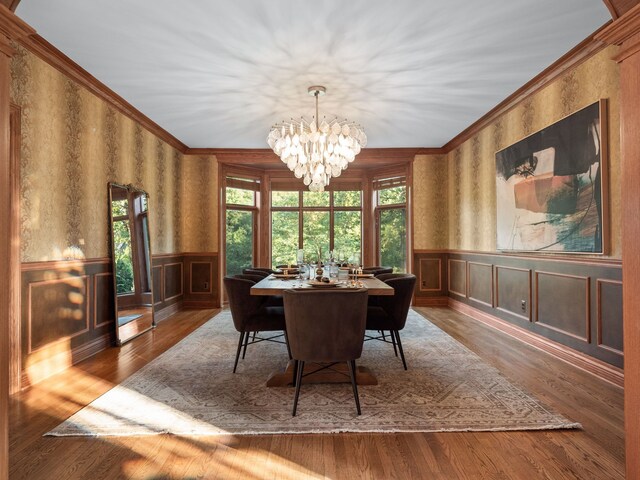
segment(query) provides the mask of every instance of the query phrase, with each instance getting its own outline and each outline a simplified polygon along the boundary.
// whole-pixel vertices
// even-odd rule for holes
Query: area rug
[[[402,339],[409,369],[405,371],[390,345],[375,341],[365,342],[363,355],[357,364],[369,367],[377,376],[379,385],[359,387],[362,415],[357,417],[350,383],[302,385],[297,417],[291,417],[294,389],[289,387],[267,388],[265,383],[270,374],[283,368],[287,361],[286,346],[265,342],[249,346],[246,359],[240,361],[236,374],[232,372],[238,333],[234,330],[230,313],[223,311],[149,364],[78,412],[46,435],[57,436],[129,436],[163,434],[190,435],[368,432],[501,431],[581,428],[577,424],[552,411],[509,381],[475,354],[414,311],[410,311]]]

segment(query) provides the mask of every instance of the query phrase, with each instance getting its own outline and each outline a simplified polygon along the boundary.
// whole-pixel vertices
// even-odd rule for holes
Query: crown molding
[[[623,15],[629,11],[635,6],[640,3],[640,0],[603,0],[603,2],[606,6],[610,12],[613,19],[615,20]]]
[[[609,22],[603,26],[572,49],[567,53],[509,96],[486,114],[444,145],[443,149],[448,152],[452,151],[474,136],[511,110],[555,80],[569,70],[576,67],[606,47],[607,45],[600,40],[596,39],[597,35],[607,27],[611,22]]]
[[[620,15],[617,9],[612,0],[603,0],[604,5],[605,4],[611,15],[614,20],[618,18]]]
[[[237,165],[271,165],[278,166],[282,165],[280,158],[270,149],[205,148],[187,148],[184,155],[205,156],[215,156],[218,162]],[[356,160],[360,168],[402,163],[413,161],[416,155],[441,155],[447,153],[441,148],[419,148],[365,148],[357,155]]]
[[[249,165],[255,162],[277,166],[280,161],[276,155],[269,149],[190,148],[141,112],[38,34],[31,27],[3,5],[12,0],[0,0],[0,32],[17,42],[61,72],[69,77],[109,104],[118,111],[141,125],[155,135],[185,155],[215,156],[222,163],[244,164]],[[461,145],[502,116],[569,70],[575,67],[603,49],[631,25],[638,22],[640,3],[613,23],[607,24],[583,41],[472,124],[441,147],[411,148],[365,148],[356,158],[361,162],[366,162],[371,165],[380,165],[389,164],[392,158],[398,163],[412,161],[415,155],[445,155]],[[616,5],[615,12],[619,12],[623,7],[640,0],[603,0],[607,6]]]
[[[7,2],[2,2],[0,5],[0,33],[11,40],[19,40],[25,37],[35,34],[35,30],[25,22],[15,15],[5,4]]]
[[[122,97],[108,87],[38,34],[28,36],[17,39],[20,44],[68,77],[79,84],[123,114],[141,125],[153,134],[182,153],[188,149],[186,145],[137,109]]]
[[[20,2],[20,0],[0,0],[0,5],[2,5],[6,7],[14,13],[17,7]]]
[[[620,62],[626,58],[640,50],[640,4],[638,4],[597,34],[597,39],[608,45],[616,45],[621,46],[621,50],[615,58],[616,61]]]

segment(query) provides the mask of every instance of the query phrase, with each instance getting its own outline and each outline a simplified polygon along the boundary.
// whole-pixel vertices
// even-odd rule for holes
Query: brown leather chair
[[[269,276],[273,271],[267,268],[250,267],[243,269],[243,275],[236,275],[236,277],[245,277],[257,283],[261,280]],[[267,306],[276,306],[283,307],[283,300],[281,295],[271,295],[267,297]],[[244,359],[244,353],[243,356]]]
[[[393,273],[393,268],[391,267],[374,266],[371,266],[367,267],[363,267],[363,273],[373,273],[375,277],[377,277],[382,274],[386,274]]]
[[[267,296],[250,296],[250,288],[256,283],[255,279],[261,277],[248,278],[252,275],[239,275],[237,276],[226,276],[223,280],[235,328],[240,334],[233,371],[236,372],[241,349],[244,345],[243,359],[244,359],[248,345],[265,341],[286,344],[289,351],[286,335],[286,328],[283,307],[269,305]],[[277,332],[282,330],[283,334],[262,337],[256,334],[262,332]],[[284,341],[279,339],[284,336]],[[254,334],[250,341],[250,335]]]
[[[273,272],[271,269],[259,267],[247,267],[242,270],[242,273],[245,274],[258,275],[264,278],[268,276]]]
[[[366,288],[356,290],[334,290],[330,292],[314,290],[285,290],[284,295],[284,305],[288,339],[294,364],[294,383],[296,388],[292,416],[296,415],[297,406],[305,363],[310,362],[332,364],[346,362],[349,368],[350,377],[358,415],[361,414],[356,378],[356,369],[355,360],[361,357],[364,339],[368,294]]]
[[[415,287],[416,277],[412,274],[384,274],[378,278],[394,288],[394,296],[378,296],[377,305],[369,305],[367,311],[366,330],[375,330],[382,333],[375,336],[367,335],[365,340],[378,340],[393,344],[394,352],[397,357],[399,351],[405,371],[407,367],[399,332],[405,325]],[[386,338],[385,331],[390,331],[391,342]]]

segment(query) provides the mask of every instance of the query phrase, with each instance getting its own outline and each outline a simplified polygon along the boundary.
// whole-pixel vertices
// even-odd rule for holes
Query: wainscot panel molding
[[[447,284],[448,284],[449,293],[456,296],[467,297],[467,263],[465,260],[448,258],[448,269],[449,275]]]
[[[25,388],[67,368],[115,344],[113,285],[112,263],[110,258],[81,260],[30,262],[21,264],[21,322],[19,388]],[[155,316],[157,323],[185,308],[210,308],[219,306],[218,253],[189,253],[153,255],[152,262]]]
[[[417,282],[414,300],[415,306],[446,306],[448,301],[448,260],[446,251],[442,251],[414,250],[413,257],[414,272],[417,278]]]
[[[152,256],[153,297],[154,303],[154,316],[156,322],[162,321],[175,313],[181,309],[184,295],[184,259],[182,254],[160,254]]]
[[[185,291],[183,305],[187,308],[219,308],[220,304],[220,290],[219,273],[218,252],[203,253],[184,253],[185,277]]]
[[[623,367],[622,290],[622,263],[618,260],[609,258],[556,255],[543,255],[461,251],[457,250],[414,251],[415,273],[418,279],[413,303],[418,306],[453,305],[465,305],[509,324],[513,328],[534,334],[558,346],[556,350],[566,347],[618,368]],[[523,334],[518,337],[525,341],[530,338]]]
[[[623,387],[624,381],[624,373],[622,368],[614,366],[581,352],[551,340],[541,335],[525,330],[514,325],[509,322],[453,298],[449,298],[448,306],[452,309],[467,315],[501,332],[511,336],[525,343],[548,353],[574,366],[592,374],[619,387]]]
[[[114,343],[113,279],[110,259],[101,259],[22,263],[21,269],[21,367],[20,387],[25,388],[91,356]]]

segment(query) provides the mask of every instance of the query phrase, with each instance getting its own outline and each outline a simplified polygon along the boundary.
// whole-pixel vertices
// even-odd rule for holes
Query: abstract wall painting
[[[497,249],[506,251],[593,253],[605,253],[607,237],[606,203],[606,100],[601,100],[496,153]]]

